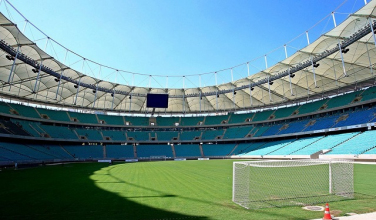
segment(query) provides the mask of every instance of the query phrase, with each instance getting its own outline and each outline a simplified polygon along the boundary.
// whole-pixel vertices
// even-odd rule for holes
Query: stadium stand
[[[121,159],[130,158],[134,158],[134,152],[133,145],[106,145],[106,158],[115,159]]]
[[[306,114],[314,112],[318,110],[328,101],[327,99],[323,99],[323,100],[316,101],[309,103],[304,104],[299,107],[301,108],[298,108],[298,113],[299,115]]]
[[[283,147],[272,152],[267,155],[280,155],[284,156],[285,155],[289,155],[313,143],[323,137],[321,136],[317,136],[319,137],[310,137],[298,139],[292,142],[288,145],[285,147]]]
[[[231,113],[233,114],[230,114],[229,124],[240,123],[245,123],[248,118],[250,122],[251,121],[254,115],[253,113],[241,114],[237,114]]]
[[[95,114],[84,113],[72,112],[68,112],[68,113],[70,116],[71,121],[75,121],[76,118],[80,123],[98,124],[98,122],[97,118]]]
[[[81,160],[90,159],[103,159],[104,157],[104,155],[103,146],[99,145],[67,145],[63,147],[67,152],[75,158],[77,158]]]
[[[31,118],[40,118],[40,116],[33,107],[26,106],[18,104],[9,104],[11,103],[7,104],[10,105],[12,109],[16,110],[19,115]]]
[[[244,154],[245,156],[250,155],[259,155],[261,156],[266,155],[281,148],[286,146],[295,140],[291,139],[290,139],[288,140],[272,141],[268,142],[257,149]]]
[[[182,144],[180,145],[174,145],[175,153],[176,153],[176,157],[201,157],[201,154],[200,149],[198,144]]]
[[[329,99],[329,101],[325,104],[327,105],[326,109],[335,108],[347,105],[351,103],[355,100],[355,98],[359,96],[363,91],[355,91],[357,92],[352,92],[347,94],[341,95],[334,98]]]
[[[200,121],[201,122],[203,123],[205,118],[203,117],[182,117],[181,120],[181,126],[194,126],[199,125]]]
[[[66,111],[62,111],[52,110],[41,108],[37,108],[37,110],[41,116],[41,118],[48,119],[52,120],[61,121],[69,122],[70,120],[70,119],[67,112]]]
[[[201,131],[181,131],[180,134],[180,140],[194,140],[196,138],[200,138],[201,136]]]
[[[291,106],[293,107],[289,107],[281,108],[277,109],[274,113],[274,119],[278,119],[288,117],[292,115],[299,107],[300,106]]]
[[[103,140],[103,138],[99,131],[93,129],[77,128],[75,130],[79,136],[80,139],[97,140]]]
[[[357,155],[362,153],[374,147],[375,147],[376,139],[376,130],[372,130],[374,131],[366,131],[358,134],[345,141],[338,145],[333,147],[332,150],[327,154],[340,154],[338,155],[345,154],[352,154]]]
[[[175,123],[178,123],[179,125],[180,119],[179,117],[156,117],[156,125],[159,126],[175,126]]]
[[[254,126],[245,126],[243,127],[231,127],[227,129],[226,130],[224,134],[223,139],[241,138],[247,137],[246,136],[250,131],[253,127]]]
[[[202,147],[204,155],[205,156],[225,156],[229,155],[234,148],[235,146],[235,144],[203,144]]]
[[[79,139],[79,138],[75,132],[71,129],[67,127],[63,126],[55,126],[45,125],[41,125],[42,129],[49,132],[47,133],[53,138],[73,139]]]
[[[262,121],[268,120],[270,116],[271,116],[274,111],[275,110],[264,110],[266,111],[262,111],[255,113],[255,115],[252,120],[253,122]]]
[[[147,117],[125,117],[125,121],[130,123],[130,125],[137,126],[149,126],[149,118]]]
[[[109,138],[112,140],[123,141],[127,140],[126,139],[125,133],[124,131],[114,130],[103,130],[100,132],[102,132],[104,139]]]
[[[207,130],[203,131],[201,139],[204,140],[208,140],[221,139],[223,135],[224,131],[225,130],[219,129],[221,130]]]
[[[173,138],[177,138],[175,139],[178,140],[178,132],[170,131],[165,131],[163,132],[155,132],[157,137],[157,140],[162,141],[160,140],[169,141],[173,140]]]
[[[229,115],[219,115],[217,116],[206,116],[205,119],[205,125],[216,125],[225,123],[229,123],[228,122]]]
[[[134,140],[141,141],[149,140],[149,132],[136,131],[132,132],[134,131],[128,131],[130,132],[126,132],[126,134],[128,138],[129,140],[129,138],[133,138]]]
[[[173,157],[172,149],[171,146],[166,144],[167,145],[138,145],[137,148],[137,156],[140,158],[146,157],[148,158],[152,156],[163,156],[171,158]]]
[[[100,114],[97,114],[98,119],[101,124],[116,125],[124,125],[124,118],[121,116],[116,116]]]

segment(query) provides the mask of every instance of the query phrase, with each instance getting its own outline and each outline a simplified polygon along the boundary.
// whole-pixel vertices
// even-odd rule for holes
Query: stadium
[[[0,20],[0,175],[3,200],[0,204],[1,219],[179,219],[305,219],[322,218],[322,213],[301,210],[303,205],[322,205],[329,200],[337,216],[342,216],[348,213],[367,213],[376,211],[375,167],[376,157],[376,79],[375,75],[376,51],[376,1],[367,2],[337,25],[334,12],[329,16],[334,25],[329,31],[310,41],[308,30],[304,35],[307,44],[289,56],[284,44],[285,57],[272,65],[268,65],[266,55],[261,58],[266,63],[261,71],[251,74],[252,61],[227,69],[227,79],[219,72],[175,77],[182,82],[181,88],[168,87],[173,77],[145,75],[120,70],[99,64],[68,50],[38,29],[6,0],[1,2],[7,10],[1,9]],[[246,172],[235,178],[235,162],[260,161],[265,164],[275,161],[283,161],[289,166],[301,167],[300,161],[319,161],[314,166],[295,174],[296,169],[280,170],[272,168],[259,174]],[[316,185],[324,185],[332,190],[342,190],[343,184],[353,180],[351,197],[324,197],[313,201],[307,198],[320,196],[303,194],[304,199],[294,198],[292,203],[289,196],[299,191],[309,192]],[[43,44],[32,40],[25,34],[25,30],[10,17],[8,9],[15,10],[25,23],[25,27],[30,26],[39,30],[44,39]],[[252,194],[248,181],[267,187],[250,197],[260,196],[260,207],[256,209],[244,205],[244,194]],[[327,167],[326,161],[355,161],[354,166],[343,171],[334,164],[329,166],[330,173],[320,174],[320,167]],[[96,72],[129,79],[129,83],[120,83],[110,77],[106,81],[88,72]],[[50,45],[60,45],[62,58],[45,49]],[[159,77],[167,86],[154,87],[150,84]],[[65,60],[74,55],[79,61],[69,66]],[[200,82],[198,87],[187,87],[189,80]],[[136,82],[139,76],[146,78],[146,86]],[[285,182],[287,186],[282,195],[270,195],[281,190]],[[212,85],[200,85],[206,77],[211,79]],[[233,79],[236,72],[242,72],[244,77]]]

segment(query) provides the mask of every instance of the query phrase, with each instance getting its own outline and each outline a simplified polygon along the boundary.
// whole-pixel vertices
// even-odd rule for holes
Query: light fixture
[[[14,60],[14,57],[10,55],[6,55],[6,58],[9,60]]]
[[[290,77],[293,78],[295,77],[295,74],[290,74]]]
[[[76,84],[75,83],[74,88],[78,88],[78,85]]]
[[[346,48],[341,51],[346,54],[348,51],[349,53],[349,48]]]
[[[32,72],[37,73],[40,71],[37,69],[32,69]]]
[[[59,82],[60,80],[57,78],[54,79],[55,82]]]

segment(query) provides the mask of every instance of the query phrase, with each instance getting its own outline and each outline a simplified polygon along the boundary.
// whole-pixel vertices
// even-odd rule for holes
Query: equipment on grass
[[[324,215],[323,220],[332,220],[332,215],[331,217],[328,203],[326,203]]]
[[[310,205],[324,202],[335,201],[353,198],[354,192],[353,164],[351,160],[327,160],[312,159],[308,160],[283,160],[265,161],[233,162],[233,190],[232,201],[248,209],[304,205]]]

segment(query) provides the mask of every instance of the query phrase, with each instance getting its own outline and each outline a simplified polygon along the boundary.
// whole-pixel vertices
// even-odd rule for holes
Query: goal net
[[[233,190],[232,201],[248,209],[254,209],[272,207],[294,206],[299,205],[307,205],[353,198],[354,194],[353,177],[353,164],[351,160],[309,160],[299,160],[267,161],[233,162]]]

